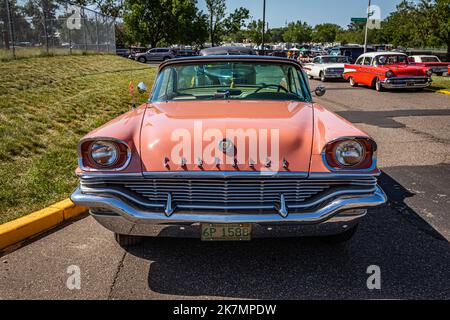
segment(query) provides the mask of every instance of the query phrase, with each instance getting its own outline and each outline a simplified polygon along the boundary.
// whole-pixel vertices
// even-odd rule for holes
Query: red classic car
[[[92,216],[102,225],[115,233],[116,239],[122,247],[136,243],[144,236],[200,237],[205,241],[248,240],[253,237],[289,235],[322,236],[329,242],[338,242],[350,239],[368,208],[386,203],[386,196],[377,184],[377,144],[367,134],[340,117],[313,102],[306,74],[297,61],[285,58],[254,56],[208,56],[172,59],[161,64],[148,102],[122,115],[90,133],[79,141],[79,163],[76,173],[80,179],[80,186],[71,196],[72,202],[89,208]],[[318,87],[315,91],[316,95],[324,95],[324,88]],[[140,91],[146,91],[145,85],[141,82],[138,86]]]
[[[425,67],[411,65],[408,61],[408,56],[404,54],[396,52],[372,52],[361,55],[354,64],[345,64],[344,78],[349,81],[351,86],[363,85],[375,88],[378,91],[382,91],[385,89],[392,89],[407,88],[422,89],[430,85],[431,81],[432,71]]]
[[[438,76],[442,76],[446,71],[447,73],[449,66],[450,68],[450,63],[446,62],[441,62],[439,58],[437,56],[427,55],[416,55],[408,57],[410,64],[418,66],[425,67],[431,69],[433,73],[437,74]]]

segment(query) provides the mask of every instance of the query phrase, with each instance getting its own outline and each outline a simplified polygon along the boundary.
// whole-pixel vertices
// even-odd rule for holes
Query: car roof
[[[224,55],[230,53],[240,53],[256,55],[256,53],[252,48],[240,46],[222,46],[220,47],[216,47],[206,48],[201,50],[200,53],[206,55],[216,55],[220,54]]]
[[[333,57],[342,57],[346,58],[346,56],[342,55],[319,55],[321,56],[317,56],[316,58],[318,57],[322,58],[326,57],[324,58]]]
[[[437,59],[437,56],[435,55],[413,55],[410,57],[436,57]]]
[[[284,57],[268,56],[244,55],[211,55],[207,56],[201,56],[181,57],[167,60],[159,65],[159,71],[169,65],[180,64],[187,64],[192,62],[203,61],[207,62],[210,61],[218,62],[237,61],[263,62],[268,62],[292,64],[300,68],[302,68],[300,63],[293,59],[289,59]]]
[[[374,57],[382,55],[406,55],[405,53],[393,51],[382,51],[380,52],[371,52],[363,54],[359,57]]]

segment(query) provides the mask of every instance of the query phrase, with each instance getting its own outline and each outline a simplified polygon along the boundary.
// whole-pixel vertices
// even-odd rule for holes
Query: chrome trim
[[[377,168],[377,145],[375,141],[369,137],[359,136],[348,136],[344,137],[340,137],[336,139],[329,141],[324,147],[321,153],[321,157],[324,164],[326,168],[332,172],[349,173],[361,173],[370,172]],[[326,149],[329,144],[334,143],[338,141],[344,141],[347,140],[369,140],[373,146],[372,163],[370,167],[365,169],[352,169],[351,167],[337,168],[331,167],[328,163],[326,159]]]
[[[265,214],[251,214],[241,213],[215,214],[211,213],[199,214],[195,214],[188,212],[178,212],[169,217],[162,212],[151,212],[137,208],[117,198],[110,196],[105,196],[82,193],[79,187],[71,196],[71,199],[75,204],[92,208],[99,208],[109,210],[118,214],[129,221],[136,223],[164,224],[171,223],[193,223],[197,222],[206,223],[274,223],[287,222],[318,223],[328,219],[337,213],[344,210],[377,206],[385,203],[387,199],[383,191],[377,186],[375,192],[369,195],[351,196],[338,197],[322,207],[299,213],[292,213],[284,218],[277,212]]]
[[[308,177],[308,172],[284,172],[272,171],[274,172],[266,171],[262,172],[258,171],[176,171],[172,172],[158,171],[152,172],[143,172],[143,176],[146,178],[226,178],[237,177],[241,178],[261,176],[268,177],[282,177],[287,176],[291,178],[304,178]]]
[[[289,237],[322,236],[338,234],[344,232],[358,223],[366,214],[367,209],[352,209],[340,212],[323,222],[315,224],[293,223],[254,223],[252,226],[252,238],[277,237]],[[166,237],[189,238],[200,238],[200,223],[182,223],[176,224],[172,223],[164,224],[140,224],[132,222],[112,212],[97,212],[91,211],[90,213],[96,221],[109,230],[119,234],[124,234],[140,236]]]
[[[174,210],[174,209],[172,205],[172,196],[170,192],[169,194],[168,192],[166,205],[164,211],[167,217],[169,217],[173,214]]]
[[[388,89],[399,88],[424,88],[429,87],[432,81],[431,77],[421,76],[406,76],[404,77],[391,77],[386,79],[382,81],[380,81],[382,86],[383,87]],[[414,81],[414,86],[407,86],[406,81]],[[396,83],[393,81],[399,81],[397,80],[404,81],[406,82],[404,83]],[[415,81],[420,81],[426,80],[426,82],[424,83],[416,83]]]
[[[286,218],[287,217],[289,213],[286,205],[285,200],[284,194],[281,194],[280,199],[280,207],[278,211],[280,215],[284,218]]]
[[[78,165],[81,170],[88,172],[114,172],[123,170],[127,168],[131,160],[131,149],[127,143],[122,140],[110,137],[94,137],[90,138],[87,138],[80,140],[77,147],[78,157]],[[108,169],[107,167],[103,167],[99,169],[93,168],[88,168],[84,166],[81,151],[81,145],[88,141],[110,141],[123,144],[127,147],[127,158],[123,166],[116,168]]]

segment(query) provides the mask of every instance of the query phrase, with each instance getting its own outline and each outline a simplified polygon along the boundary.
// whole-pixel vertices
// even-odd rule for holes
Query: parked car
[[[431,82],[432,71],[425,67],[415,65],[411,65],[408,61],[408,55],[396,52],[374,52],[361,55],[354,64],[345,64],[344,78],[349,81],[351,86],[363,85],[375,88],[378,91],[382,91],[385,89],[396,89],[400,88],[415,89],[422,89],[429,86]]]
[[[142,53],[137,53],[134,57],[134,59],[140,62],[145,63],[148,61],[163,61],[176,57],[175,51],[169,48],[154,48]]]
[[[238,46],[224,46],[220,47],[216,47],[206,48],[201,50],[200,53],[201,56],[218,55],[257,55],[256,51],[254,49],[246,47]]]
[[[159,66],[154,87],[148,102],[122,115],[83,137],[78,146],[79,161],[76,173],[80,179],[80,185],[70,198],[75,204],[88,207],[92,216],[102,225],[115,233],[116,240],[124,247],[137,243],[145,236],[200,237],[205,241],[248,240],[254,237],[279,235],[321,236],[326,241],[335,243],[349,240],[369,207],[385,204],[386,196],[376,182],[381,170],[377,169],[377,145],[371,137],[340,117],[313,102],[306,75],[297,61],[284,58],[261,56],[205,56],[168,60]],[[316,95],[324,95],[324,88],[318,87],[315,91]],[[142,93],[147,89],[142,82],[137,86]]]
[[[343,46],[338,46],[332,47],[328,49],[328,54],[333,55],[345,56],[349,58],[350,63],[354,63],[359,56],[364,53],[364,47],[359,45],[341,45]],[[368,46],[367,48],[367,52],[373,52],[376,50],[372,46]]]
[[[439,58],[437,56],[429,55],[415,55],[408,58],[410,63],[419,66],[426,67],[432,70],[432,72],[438,75],[438,76],[442,76],[447,71],[450,64],[449,62],[441,62]]]
[[[176,49],[175,52],[176,57],[183,57],[196,56],[198,55],[196,51],[191,49]]]
[[[319,78],[323,82],[324,82],[330,79],[343,79],[345,64],[349,62],[348,58],[344,56],[339,56],[326,55],[322,56],[315,57],[311,63],[307,63],[303,65],[304,70],[306,71],[310,79]]]
[[[130,49],[123,46],[116,46],[116,55],[124,57],[128,57],[131,53]]]

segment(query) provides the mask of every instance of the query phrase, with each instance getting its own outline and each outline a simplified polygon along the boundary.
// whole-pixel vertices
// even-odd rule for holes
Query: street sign
[[[365,23],[367,22],[367,18],[351,18],[351,22],[358,23]]]

